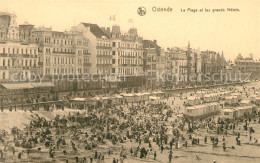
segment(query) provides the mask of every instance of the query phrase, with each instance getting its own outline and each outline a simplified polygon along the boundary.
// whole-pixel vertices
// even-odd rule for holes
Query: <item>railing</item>
[[[58,52],[54,51],[51,53],[56,54],[75,54],[75,52]]]
[[[34,56],[29,54],[23,54],[22,57],[31,58],[37,58],[37,55]]]
[[[89,53],[83,53],[83,55],[92,55]]]
[[[124,47],[118,47],[118,50],[122,49],[126,49],[137,50],[145,50],[142,48],[136,48]]]
[[[82,65],[87,66],[91,66],[93,64],[91,63],[85,63]]]
[[[123,55],[119,56],[121,58],[136,58],[136,56],[121,56]]]
[[[21,69],[23,67],[21,66],[11,66],[8,68],[13,69]]]
[[[30,67],[28,66],[23,66],[23,69],[26,70],[30,69]]]
[[[112,64],[97,64],[98,67],[108,67],[112,66]]]
[[[112,55],[97,55],[97,58],[112,58]]]
[[[112,49],[112,47],[100,46],[96,46],[96,49]]]
[[[119,66],[142,66],[144,65],[134,64],[119,64]]]
[[[9,55],[5,53],[6,54],[1,53],[3,54],[0,54],[0,57],[7,57]]]
[[[7,66],[0,66],[0,69],[2,69],[6,70],[7,68]]]

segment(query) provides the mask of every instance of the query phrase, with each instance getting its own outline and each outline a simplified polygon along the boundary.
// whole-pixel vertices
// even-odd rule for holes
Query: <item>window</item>
[[[115,55],[116,52],[114,51],[112,51],[112,55]]]
[[[115,59],[112,59],[112,64],[115,64]]]
[[[115,47],[116,46],[116,42],[112,42],[112,46]]]

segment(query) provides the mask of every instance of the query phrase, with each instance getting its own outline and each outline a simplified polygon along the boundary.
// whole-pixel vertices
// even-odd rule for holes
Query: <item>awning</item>
[[[152,93],[155,94],[164,94],[164,92],[160,91],[157,92],[156,90],[155,92]]]
[[[110,82],[121,82],[121,79],[120,78],[116,78],[113,77],[109,78],[104,78],[105,81]]]
[[[90,99],[90,100],[97,101],[101,100],[101,98],[96,96],[91,98]]]
[[[222,112],[234,112],[234,110],[230,109],[223,109]]]
[[[55,85],[50,82],[42,82],[44,83],[38,82],[40,83],[31,83],[31,85],[37,88],[40,87],[54,87]]]
[[[100,98],[103,100],[107,100],[111,98],[109,97],[105,96]]]
[[[29,83],[3,83],[5,84],[0,84],[5,88],[10,90],[23,89],[31,89],[35,87]]]
[[[159,99],[158,100],[161,98],[154,96],[150,96],[149,99],[155,100]]]
[[[71,99],[71,101],[86,101],[86,98],[73,98],[75,99]]]
[[[128,93],[130,94],[125,94],[122,96],[127,97],[131,97],[135,95],[133,94],[132,94]]]
[[[239,103],[244,104],[249,104],[250,102],[250,100],[243,100]]]

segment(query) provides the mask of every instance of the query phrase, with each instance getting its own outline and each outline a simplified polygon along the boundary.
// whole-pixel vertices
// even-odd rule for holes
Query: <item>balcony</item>
[[[6,70],[7,68],[7,66],[0,66],[1,71],[2,70]]]
[[[23,70],[29,70],[31,68],[28,66],[23,66]]]
[[[84,63],[83,66],[85,66],[89,67],[93,64],[91,63]]]
[[[6,44],[7,40],[5,39],[1,39],[0,42],[0,44]]]
[[[75,54],[75,52],[58,52],[54,51],[51,53],[56,54]]]
[[[111,67],[113,65],[111,64],[97,64],[97,67]]]
[[[136,56],[121,56],[123,55],[119,56],[121,58],[136,58]]]
[[[6,54],[2,53],[1,52],[0,57],[8,57],[8,54],[4,53]]]
[[[21,66],[12,66],[7,69],[21,69],[23,67]]]
[[[135,48],[127,47],[118,47],[118,50],[123,50],[127,49],[140,51],[141,50],[145,50],[142,48],[137,48],[133,47]]]
[[[9,56],[13,58],[18,57],[18,54],[9,54]]]
[[[112,58],[112,55],[97,55],[97,58]]]
[[[143,65],[133,64],[121,64],[118,66],[123,66],[128,67],[126,66],[131,67],[137,66],[141,66]]]
[[[29,54],[23,54],[22,57],[25,58],[37,58],[37,55],[34,56]]]
[[[100,46],[96,46],[96,49],[106,49],[111,50],[112,48],[113,47]]]
[[[88,56],[92,55],[89,53],[83,53],[83,55]]]

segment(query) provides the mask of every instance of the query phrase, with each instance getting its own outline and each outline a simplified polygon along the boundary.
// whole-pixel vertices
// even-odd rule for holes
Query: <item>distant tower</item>
[[[253,54],[251,53],[250,52],[249,56],[252,60],[253,58]]]
[[[192,65],[191,60],[191,53],[190,42],[188,42],[188,46],[186,54],[187,56],[187,75],[190,75],[191,71],[191,65],[192,67],[191,63]]]
[[[128,32],[128,33],[132,35],[137,35],[135,36],[139,35],[137,33],[137,29],[135,28],[130,28]]]

